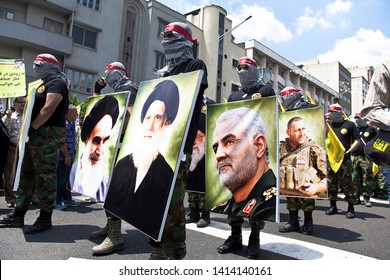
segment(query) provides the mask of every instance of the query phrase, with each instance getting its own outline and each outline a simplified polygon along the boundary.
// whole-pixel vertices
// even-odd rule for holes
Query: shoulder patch
[[[254,198],[253,198],[249,201],[248,202],[242,211],[245,214],[249,214],[253,209],[257,202],[258,201]]]

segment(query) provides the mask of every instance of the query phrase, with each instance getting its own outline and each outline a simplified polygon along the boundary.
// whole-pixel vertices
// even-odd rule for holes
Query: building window
[[[160,37],[162,32],[163,32],[165,28],[169,23],[170,22],[167,22],[161,19],[159,19],[158,29],[157,32],[157,36]]]
[[[238,66],[238,60],[233,58],[232,61],[232,67],[235,68]]]
[[[135,58],[134,55],[134,50],[136,42],[135,37],[136,33],[136,29],[137,15],[133,7],[131,10],[127,10],[126,13],[124,36],[122,55],[122,61],[124,65],[129,71],[133,70],[134,72],[134,69],[132,69],[132,64],[133,66]]]
[[[67,68],[66,71],[66,75],[70,85],[69,84],[69,89],[76,92],[84,94],[91,95],[92,93],[93,79],[94,75],[92,73],[86,72],[81,71],[69,68]]]
[[[73,43],[81,45],[92,49],[96,49],[97,33],[97,32],[77,25],[73,25]]]
[[[44,18],[43,28],[46,30],[62,35],[63,29],[63,23],[59,22],[56,21],[48,18]]]
[[[156,54],[155,69],[158,70],[163,68],[166,64],[165,58],[165,54],[160,52],[155,51],[157,52],[155,52]]]
[[[101,0],[77,0],[77,4],[78,3],[86,7],[93,9],[97,11],[100,11],[101,4]]]
[[[9,10],[4,8],[0,8],[0,18],[4,18],[6,19],[13,20],[14,18],[14,11]]]

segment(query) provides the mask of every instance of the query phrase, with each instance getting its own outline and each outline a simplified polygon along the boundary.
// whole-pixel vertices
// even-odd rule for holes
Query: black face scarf
[[[344,121],[344,116],[343,118],[342,112],[332,111],[329,113],[330,119],[331,119],[333,123],[340,123]]]
[[[356,124],[358,128],[362,128],[366,126],[368,124],[361,118],[357,118],[356,120]]]

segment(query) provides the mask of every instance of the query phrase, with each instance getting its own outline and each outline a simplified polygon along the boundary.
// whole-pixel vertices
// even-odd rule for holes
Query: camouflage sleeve
[[[327,171],[326,154],[326,150],[322,147],[318,145],[312,145],[310,151],[311,166],[312,166],[316,169],[318,173],[317,172],[318,177],[322,180],[327,177]]]

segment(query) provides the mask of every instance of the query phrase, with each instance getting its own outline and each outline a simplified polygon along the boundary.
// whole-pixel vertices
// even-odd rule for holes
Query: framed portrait
[[[315,107],[304,109],[284,112],[279,114],[279,134],[280,138],[279,147],[279,159],[280,163],[279,172],[279,185],[280,195],[286,196],[308,198],[327,198],[327,166],[325,142],[325,125],[323,107]]]
[[[183,150],[203,72],[199,70],[184,74],[141,82],[118,156],[112,176],[104,206],[105,209],[132,225],[156,241],[161,240],[163,230],[176,179],[183,156]]]
[[[90,197],[99,201],[104,201],[107,193],[108,186],[117,152],[123,124],[127,109],[127,105],[130,92],[126,91],[96,96],[92,96],[88,98],[85,116],[80,126],[80,132],[78,136],[77,147],[74,161],[72,165],[69,181],[73,191]]]
[[[276,189],[277,159],[276,149],[277,145],[277,125],[276,96],[207,106],[206,149],[206,193],[205,200],[206,208],[210,209],[224,203],[233,196],[233,211],[237,211],[237,216],[254,217],[261,219],[274,221],[276,216],[276,203],[278,194]],[[261,142],[255,143],[254,138],[258,139],[261,135]]]

